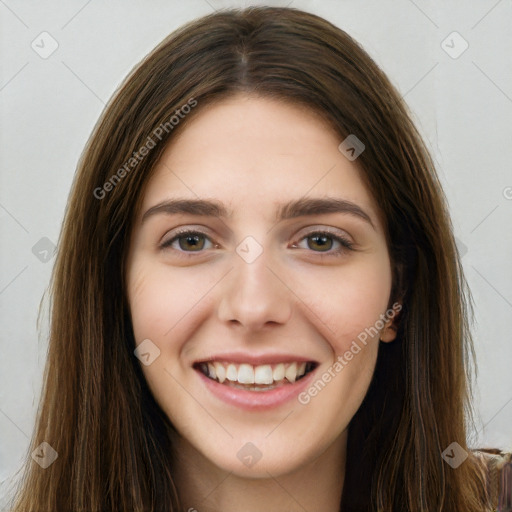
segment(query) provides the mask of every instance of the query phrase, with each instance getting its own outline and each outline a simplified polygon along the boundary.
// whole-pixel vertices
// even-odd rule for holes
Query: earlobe
[[[383,329],[380,336],[380,341],[385,342],[389,342],[393,341],[396,337],[397,331],[397,327],[393,324],[393,320],[390,320]]]
[[[383,328],[381,332],[379,340],[383,342],[392,342],[396,337],[398,329],[399,315],[399,309],[393,316],[393,317],[388,319]],[[400,308],[401,310],[401,304],[399,304]]]

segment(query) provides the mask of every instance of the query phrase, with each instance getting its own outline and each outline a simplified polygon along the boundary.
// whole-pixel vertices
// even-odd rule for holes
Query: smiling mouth
[[[316,368],[318,364],[315,362],[294,362],[273,364],[253,365],[245,363],[239,364],[217,361],[206,361],[194,364],[194,368],[210,379],[221,384],[245,390],[254,391],[267,391],[282,386],[290,385],[301,379]]]

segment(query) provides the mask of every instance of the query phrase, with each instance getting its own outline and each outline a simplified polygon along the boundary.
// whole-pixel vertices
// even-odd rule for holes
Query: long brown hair
[[[178,511],[178,492],[173,483],[172,425],[154,400],[133,352],[135,345],[125,293],[123,268],[133,217],[166,143],[209,103],[242,92],[291,101],[321,113],[339,135],[340,142],[352,133],[366,145],[356,162],[368,187],[384,215],[393,273],[393,286],[389,306],[397,301],[403,304],[395,342],[380,344],[376,370],[365,400],[350,423],[345,483],[340,511],[481,511],[487,506],[484,482],[473,454],[456,470],[446,465],[440,454],[454,441],[467,451],[466,424],[471,419],[469,365],[473,354],[469,320],[471,301],[454,238],[446,200],[431,159],[399,93],[365,51],[348,34],[320,17],[292,8],[254,8],[221,11],[188,23],[165,39],[131,72],[104,110],[81,156],[67,207],[51,284],[51,328],[43,391],[30,452],[45,440],[58,454],[58,459],[45,470],[29,458],[14,506],[14,512],[65,511]],[[129,160],[151,139],[154,143],[143,159]],[[179,111],[179,123],[168,122]]]

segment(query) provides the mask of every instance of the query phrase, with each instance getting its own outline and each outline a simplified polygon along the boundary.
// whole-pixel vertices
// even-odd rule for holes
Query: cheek
[[[327,430],[345,428],[361,404],[366,394],[374,372],[379,346],[378,340],[384,324],[382,319],[387,309],[391,287],[391,270],[385,253],[381,256],[340,267],[333,272],[323,274],[318,272],[313,276],[304,277],[299,281],[302,297],[308,297],[303,312],[323,335],[331,352],[331,359],[325,362],[319,370],[316,379],[300,398],[300,403],[306,406],[317,419],[328,425]]]
[[[187,368],[182,363],[181,355],[187,339],[193,335],[195,315],[202,314],[200,297],[205,295],[208,289],[208,284],[202,276],[192,272],[173,272],[168,267],[141,257],[132,261],[127,273],[127,289],[133,330],[136,346],[148,338],[159,349],[159,354],[149,365],[141,364],[141,368],[154,397],[172,421],[178,420],[173,414],[176,410],[183,410],[188,396],[183,396],[182,389],[178,382],[183,382]],[[172,408],[169,403],[169,396],[173,397]]]
[[[320,426],[326,434],[335,437],[345,430],[361,405],[368,390],[373,374],[376,362],[378,345],[374,343],[363,348],[349,361],[342,356],[337,357],[334,363],[328,367],[322,368],[317,377],[305,391],[299,395],[299,402],[303,405],[305,413],[315,418],[315,425]]]
[[[139,342],[143,339],[148,338],[153,339],[160,346],[164,340],[172,338],[175,330],[181,328],[187,322],[182,322],[198,303],[198,299],[208,291],[208,283],[199,273],[187,272],[176,273],[161,265],[146,265],[142,263],[134,265],[128,276],[128,293],[135,340]]]
[[[316,319],[315,323],[331,346],[333,353],[342,354],[350,349],[354,340],[358,340],[360,345],[378,338],[383,326],[381,318],[387,309],[391,287],[391,269],[385,255],[380,258],[371,259],[340,267],[330,272],[317,272],[313,275],[305,276],[298,275],[296,280],[299,297],[305,297],[304,303],[311,312],[307,315],[312,319]]]

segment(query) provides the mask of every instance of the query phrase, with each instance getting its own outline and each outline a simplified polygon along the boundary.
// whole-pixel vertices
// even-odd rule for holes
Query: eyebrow
[[[302,198],[288,202],[279,206],[276,216],[276,221],[292,219],[297,217],[336,213],[347,214],[363,220],[371,225],[374,230],[376,229],[369,215],[357,204],[344,199],[328,197],[329,198]],[[227,218],[232,217],[232,211],[227,209],[221,202],[215,200],[199,199],[185,199],[177,198],[163,201],[150,208],[143,214],[142,223],[152,216],[158,214],[164,214],[168,215],[177,214],[188,214],[200,216],[211,216],[223,218]]]

